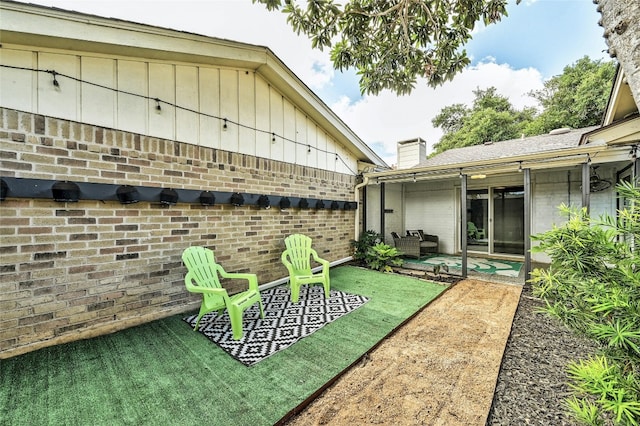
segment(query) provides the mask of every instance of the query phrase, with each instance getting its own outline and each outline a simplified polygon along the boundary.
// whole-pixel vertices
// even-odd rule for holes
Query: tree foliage
[[[579,128],[599,124],[603,116],[611,89],[615,72],[615,67],[612,61],[592,60],[585,56],[574,63],[565,67],[562,74],[553,77],[545,82],[542,90],[530,92],[531,96],[538,100],[543,109],[542,113],[525,129],[525,133],[532,135],[546,133],[553,129],[562,127]]]
[[[506,97],[498,94],[495,86],[487,89],[474,89],[475,98],[472,107],[467,107],[461,104],[454,104],[443,108],[438,115],[432,119],[432,123],[435,127],[439,127],[444,131],[444,135],[434,147],[433,155],[443,152],[449,149],[475,145],[490,141],[499,141],[517,138],[524,132],[524,128],[530,123],[536,111],[532,108],[526,108],[522,110],[516,110]]]
[[[640,238],[640,189],[628,183],[618,185],[618,192],[629,202],[618,214],[617,218],[605,215],[598,219],[590,218],[586,209],[577,210],[563,206],[562,211],[570,215],[569,221],[563,226],[533,237],[540,244],[532,251],[547,253],[552,259],[548,270],[536,269],[532,275],[534,294],[545,299],[547,312],[558,318],[571,328],[596,340],[602,345],[602,353],[587,360],[572,362],[568,369],[574,394],[565,402],[577,419],[583,423],[593,425],[607,424],[640,425],[640,253],[636,245]]]
[[[356,0],[346,1],[341,4],[333,0],[308,0],[305,7],[293,0],[253,0],[254,3],[262,3],[270,10],[280,10],[288,15],[288,22],[298,34],[302,33],[309,37],[314,48],[330,48],[334,68],[340,70],[351,68],[355,69],[360,78],[361,93],[376,94],[385,89],[390,89],[399,94],[408,94],[414,88],[418,77],[424,77],[430,86],[435,87],[452,78],[469,64],[469,58],[462,48],[471,38],[471,33],[479,21],[487,25],[500,21],[507,13],[506,8],[507,0]]]
[[[266,6],[268,10],[277,10],[288,14],[288,21],[297,33],[303,33],[311,39],[313,48],[331,48],[331,58],[336,69],[355,68],[360,76],[360,88],[362,93],[376,94],[386,88],[401,94],[411,93],[418,77],[425,77],[432,88],[451,79],[469,63],[464,47],[477,23],[482,22],[486,25],[498,22],[507,15],[506,0],[347,0],[343,5],[332,0],[306,0],[306,10],[295,0],[251,0]],[[628,80],[634,99],[640,104],[640,75],[637,71],[640,60],[640,38],[636,23],[640,21],[640,2],[627,0],[593,0],[602,16],[600,23],[604,28],[604,37],[609,47],[608,53],[613,57],[618,57]]]
[[[562,74],[553,77],[544,83],[544,88],[530,93],[539,102],[542,109],[540,113],[534,108],[516,109],[507,98],[497,93],[497,89],[493,87],[483,90],[477,88],[474,92],[475,98],[471,107],[459,103],[446,106],[432,120],[433,126],[441,128],[444,133],[439,142],[434,145],[434,155],[449,149],[475,145],[490,141],[494,142],[518,138],[523,135],[530,136],[542,134],[561,127],[580,128],[598,124],[601,120],[606,107],[615,71],[613,62],[593,61],[585,57],[565,67]]]

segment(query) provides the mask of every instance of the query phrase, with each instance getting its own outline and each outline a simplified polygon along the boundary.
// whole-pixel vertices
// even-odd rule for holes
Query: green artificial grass
[[[178,315],[108,335],[47,348],[0,361],[0,425],[79,425],[202,424],[273,425],[347,367],[357,360],[400,324],[444,291],[444,286],[407,277],[347,266],[331,269],[332,288],[369,297],[368,303],[282,351],[250,367],[245,366],[231,357],[201,334],[193,331]]]

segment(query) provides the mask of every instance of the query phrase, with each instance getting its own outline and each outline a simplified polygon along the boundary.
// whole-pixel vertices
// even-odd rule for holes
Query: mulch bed
[[[567,367],[570,361],[584,359],[597,352],[598,347],[594,341],[575,334],[561,323],[547,314],[538,312],[544,304],[541,300],[532,296],[530,284],[526,284],[523,290],[506,347],[495,391],[492,407],[487,420],[487,425],[576,425],[565,409],[564,401],[569,394]]]

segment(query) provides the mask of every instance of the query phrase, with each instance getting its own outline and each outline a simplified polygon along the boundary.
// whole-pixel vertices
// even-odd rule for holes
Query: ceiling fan
[[[596,172],[597,166],[592,168],[590,179],[590,192],[597,192],[602,191],[609,188],[612,184],[611,182],[605,179],[601,179]]]

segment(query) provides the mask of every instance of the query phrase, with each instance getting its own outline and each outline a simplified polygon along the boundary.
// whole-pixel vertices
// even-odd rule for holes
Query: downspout
[[[368,184],[369,180],[368,176],[364,176],[363,182],[356,185],[354,189],[355,193],[356,210],[355,231],[354,240],[357,241],[360,235],[360,205],[359,200],[360,196],[360,189],[364,187]],[[366,205],[363,208],[363,214],[366,214]]]
[[[386,192],[386,183],[381,181],[380,185],[380,233],[382,236],[382,241],[385,241],[386,222],[385,213],[386,202],[385,198]]]

